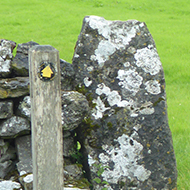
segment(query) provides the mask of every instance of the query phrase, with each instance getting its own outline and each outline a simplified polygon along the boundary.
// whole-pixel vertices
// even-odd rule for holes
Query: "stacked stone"
[[[33,180],[32,167],[31,136],[31,113],[30,111],[31,105],[29,93],[29,80],[28,49],[38,44],[34,42],[19,44],[18,43],[16,55],[13,59],[13,50],[16,46],[16,43],[8,40],[1,40],[0,49],[0,118],[0,177],[3,181],[0,184],[0,189],[21,189],[21,187],[25,190],[32,190],[32,184]],[[74,131],[86,116],[87,118],[89,111],[88,101],[87,101],[85,96],[80,93],[73,90],[74,71],[71,64],[61,59],[60,62],[61,69],[62,93],[62,118],[64,142],[64,154],[63,154],[65,162],[64,169],[64,175],[65,187],[71,188],[74,187],[83,187],[88,188],[89,184],[87,180],[83,178],[82,165],[76,163],[79,156],[77,147],[76,133]]]
[[[0,134],[0,179],[9,179],[13,173],[18,173],[15,167],[18,159],[17,154],[18,153],[16,148],[17,142],[21,136],[30,134],[30,123],[27,119],[16,114],[15,110],[20,99],[24,96],[29,94],[29,79],[24,75],[19,75],[19,73],[15,72],[13,65],[13,53],[12,55],[13,50],[16,46],[16,42],[5,40],[1,40],[0,45],[0,77]],[[9,187],[19,188],[22,186],[18,182],[4,181],[0,185],[2,189],[6,187],[9,189]],[[12,178],[17,179],[16,175]]]

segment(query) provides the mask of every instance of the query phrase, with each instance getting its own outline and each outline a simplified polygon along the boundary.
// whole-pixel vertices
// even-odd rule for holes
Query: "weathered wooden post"
[[[32,143],[33,165],[33,172],[34,176],[33,187],[34,190],[63,190],[63,147],[61,112],[60,71],[60,66],[59,53],[56,49],[51,46],[34,46],[29,50],[30,80],[31,111],[32,115],[32,121],[31,119],[32,127]]]

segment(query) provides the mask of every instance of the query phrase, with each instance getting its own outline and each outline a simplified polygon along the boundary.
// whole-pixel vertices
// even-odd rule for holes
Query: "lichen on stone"
[[[146,87],[145,88],[147,91],[148,92],[154,95],[160,94],[161,92],[161,87],[159,86],[161,86],[159,82],[155,80],[149,80],[151,81],[147,81],[145,84]]]
[[[119,69],[117,78],[121,81],[117,84],[123,88],[127,89],[127,90],[132,92],[134,96],[137,92],[138,92],[142,83],[143,79],[135,70],[130,69],[128,70],[120,70]]]
[[[119,22],[121,23],[116,22],[108,21],[101,17],[93,16],[89,17],[85,17],[85,21],[89,23],[89,26],[93,29],[97,29],[99,34],[99,35],[103,35],[104,39],[100,41],[97,48],[94,53],[94,55],[91,55],[91,61],[96,60],[101,68],[104,66],[104,62],[108,60],[110,55],[112,55],[115,51],[120,49],[124,49],[126,45],[128,45],[132,38],[136,36],[137,31],[139,31],[139,26],[135,24],[139,21],[133,20],[127,23],[125,22]]]
[[[134,58],[136,59],[136,64],[137,66],[142,68],[146,73],[151,73],[149,74],[154,75],[158,74],[161,69],[161,63],[159,57],[155,48],[150,49],[146,47],[142,49],[138,49],[137,51],[138,52],[134,54]]]
[[[126,177],[127,178],[132,179],[136,177],[139,181],[145,181],[150,176],[151,172],[144,167],[146,166],[138,164],[138,161],[143,158],[142,154],[141,153],[143,149],[143,145],[138,142],[134,139],[139,135],[135,132],[130,136],[124,134],[116,139],[114,141],[119,143],[118,147],[103,146],[105,153],[103,153],[99,154],[99,159],[103,166],[109,166],[109,163],[112,162],[114,163],[113,169],[108,168],[110,167],[105,168],[105,170],[102,174],[103,179],[108,182],[111,183],[118,183],[118,182],[122,177]]]

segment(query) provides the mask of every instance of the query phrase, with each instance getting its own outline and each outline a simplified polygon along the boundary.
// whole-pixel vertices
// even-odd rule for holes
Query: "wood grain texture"
[[[34,46],[29,50],[30,84],[31,107],[32,139],[33,168],[34,179],[33,186],[33,190],[63,190],[63,142],[62,134],[61,113],[61,95],[60,88],[61,90],[60,77],[60,69],[59,52],[54,48],[50,46]],[[55,68],[56,72],[55,76],[53,80],[42,81],[38,75],[40,64],[45,61],[46,62],[53,63]]]

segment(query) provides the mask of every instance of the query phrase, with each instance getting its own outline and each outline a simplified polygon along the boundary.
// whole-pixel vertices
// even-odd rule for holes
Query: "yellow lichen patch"
[[[171,189],[173,190],[177,190],[177,187],[173,188],[175,189]]]
[[[170,154],[170,151],[167,151],[167,154]]]
[[[137,35],[140,35],[142,33],[138,32]]]
[[[163,115],[165,115],[165,112],[163,112]]]
[[[171,184],[172,182],[171,178],[168,178],[168,183]]]
[[[1,88],[0,89],[0,98],[3,99],[8,97],[8,95],[7,91]]]
[[[148,142],[147,145],[148,148],[151,146]]]

